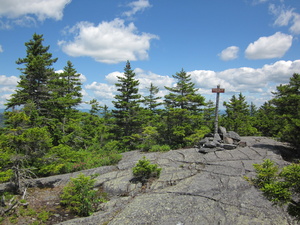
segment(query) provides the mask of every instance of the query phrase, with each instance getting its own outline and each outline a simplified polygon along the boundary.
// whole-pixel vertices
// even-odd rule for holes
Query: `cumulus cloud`
[[[4,17],[12,21],[10,22],[6,21],[0,23],[2,28],[7,28],[11,27],[10,23],[21,25],[36,24],[36,18],[39,22],[49,18],[57,20],[61,20],[63,16],[63,11],[66,5],[72,1],[70,0],[49,0],[45,1],[37,0],[28,0],[24,1],[20,0],[0,0],[0,18]]]
[[[274,24],[274,25],[281,26],[286,26],[291,25],[289,30],[294,34],[300,34],[300,14],[296,13],[294,8],[290,8],[286,9],[284,5],[280,6],[275,6],[274,4],[270,4],[269,9],[269,10],[276,18]]]
[[[266,37],[261,37],[256,41],[253,43],[249,44],[246,50],[245,49],[245,54],[248,59],[264,59],[279,58],[281,57],[288,51],[292,44],[293,37],[290,35],[284,34],[280,32],[278,32],[274,34],[274,35]]]
[[[220,84],[222,88],[225,88],[225,94],[222,95],[222,101],[230,98],[233,94],[237,94],[241,92],[245,95],[248,101],[251,101],[258,106],[269,100],[272,96],[271,91],[274,91],[276,86],[280,84],[288,83],[291,76],[300,71],[300,60],[288,61],[281,60],[271,64],[267,64],[260,68],[242,67],[229,69],[222,71],[201,70],[187,71],[187,74],[191,75],[192,80],[195,84],[195,88],[199,89],[198,93],[205,96],[207,100],[214,100],[215,96],[211,93],[211,89]],[[140,83],[139,88],[140,93],[144,96],[149,94],[147,88],[152,83],[160,89],[158,96],[163,97],[169,92],[164,87],[171,87],[175,85],[177,81],[173,77],[157,74],[150,71],[146,71],[140,68],[136,68],[134,71]],[[123,72],[116,71],[106,75],[106,83],[93,82],[90,84],[85,86],[86,89],[91,92],[91,96],[95,96],[99,101],[111,107],[113,106],[111,102],[114,100],[114,96],[118,93],[114,84],[118,81],[118,76],[123,76]]]
[[[111,64],[122,62],[128,60],[132,61],[148,59],[148,51],[150,47],[150,41],[159,37],[155,35],[146,33],[139,33],[133,23],[129,23],[127,27],[124,23],[124,20],[117,18],[110,22],[103,22],[95,26],[93,23],[85,22],[80,22],[70,29],[69,30],[70,34],[75,34],[73,41],[59,41],[58,43],[62,48],[65,53],[73,57],[86,56],[94,58],[96,61]]]
[[[225,49],[220,53],[217,55],[219,56],[221,60],[226,61],[233,60],[237,58],[238,57],[239,47],[235,46],[231,46]]]
[[[91,84],[85,85],[85,89],[93,91],[94,95],[98,98],[99,98],[103,101],[107,100],[111,101],[114,97],[116,93],[117,89],[116,89],[115,85],[112,85],[104,83],[92,82]]]
[[[3,52],[3,49],[1,45],[0,46],[0,53]]]
[[[135,1],[128,4],[127,6],[131,8],[131,10],[125,12],[122,14],[128,17],[130,17],[137,13],[137,12],[145,10],[147,8],[151,7],[151,6],[148,0],[137,0],[139,1]]]
[[[8,77],[4,75],[0,75],[0,86],[16,86],[19,80],[20,79],[15,76],[12,76]]]
[[[271,64],[265,65],[261,68],[256,69],[248,67],[235,68],[222,71],[218,72],[205,70],[197,70],[189,72],[197,88],[209,89],[218,85],[219,83],[222,87],[226,88],[227,92],[233,93],[244,92],[258,93],[265,92],[271,83],[277,85],[284,83],[288,83],[291,76],[299,71],[300,71],[300,60],[290,61],[285,61],[281,60]]]
[[[11,77],[4,75],[0,75],[0,108],[5,108],[4,104],[5,104],[7,99],[9,99],[11,95],[14,91],[15,90],[19,80],[19,78],[15,76],[9,76]]]

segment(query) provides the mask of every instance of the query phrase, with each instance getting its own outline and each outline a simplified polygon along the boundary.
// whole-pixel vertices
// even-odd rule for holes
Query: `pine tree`
[[[170,93],[169,94],[165,96],[165,103],[167,108],[177,108],[190,110],[194,112],[198,111],[200,107],[204,105],[204,97],[199,94],[195,93],[199,90],[194,87],[195,85],[191,80],[191,75],[187,75],[187,74],[183,69],[178,73],[175,74],[177,75],[172,75],[177,81],[176,87],[167,87],[165,86],[166,89],[170,91]]]
[[[276,108],[276,112],[280,117],[284,124],[280,132],[281,139],[285,141],[289,142],[300,151],[300,142],[299,144],[300,136],[300,74],[295,73],[290,79],[289,83],[285,85],[281,85],[277,87],[277,91],[273,93],[274,97],[272,101]]]
[[[247,104],[245,96],[243,96],[241,92],[238,96],[238,99],[234,94],[228,103],[224,102],[223,104],[226,108],[226,114],[222,119],[221,124],[227,128],[227,130],[231,130],[236,132],[240,134],[241,135],[253,135],[257,133],[257,129],[253,127],[251,123],[250,112],[250,106]]]
[[[143,102],[147,107],[148,105],[148,109],[154,112],[156,108],[162,104],[161,102],[157,102],[162,98],[160,97],[156,97],[156,95],[159,91],[159,89],[156,85],[155,87],[152,82],[151,82],[150,86],[146,88],[149,90],[149,95],[144,97]]]
[[[164,119],[166,125],[163,134],[167,144],[176,148],[182,147],[192,143],[188,143],[187,139],[197,131],[201,126],[202,121],[202,116],[200,113],[200,107],[205,105],[205,98],[199,94],[195,93],[199,90],[193,87],[196,85],[191,81],[190,75],[187,75],[183,68],[180,72],[173,76],[177,81],[176,87],[164,87],[171,92],[165,96],[165,104],[167,110]]]
[[[52,113],[51,117],[57,118],[61,122],[62,122],[68,118],[77,111],[75,107],[79,105],[82,101],[81,86],[80,76],[74,68],[74,66],[69,60],[66,67],[65,65],[63,73],[53,73],[49,82],[48,89],[51,90],[51,95],[50,93],[51,98],[48,102],[48,113]]]
[[[116,118],[116,125],[117,125],[115,133],[116,133],[118,137],[128,137],[137,132],[140,125],[138,116],[139,112],[139,104],[141,96],[142,95],[138,94],[139,88],[138,90],[139,81],[135,79],[135,74],[131,67],[130,63],[128,60],[124,69],[124,76],[118,76],[118,83],[115,84],[119,93],[115,97],[116,101],[113,101],[115,108],[112,112],[114,117]]]
[[[276,109],[274,105],[269,101],[263,104],[257,111],[255,115],[256,120],[255,121],[255,125],[254,125],[257,129],[264,136],[271,137],[275,137],[278,133],[280,129],[281,125],[279,124],[282,122],[279,118],[279,117],[276,113]]]
[[[25,58],[20,58],[15,62],[19,65],[23,64],[26,66],[23,68],[18,68],[22,73],[20,80],[17,86],[18,88],[9,101],[8,99],[7,108],[13,108],[16,106],[22,106],[29,101],[34,103],[41,114],[45,113],[44,103],[49,99],[49,95],[47,85],[50,76],[54,73],[54,69],[52,68],[52,64],[56,62],[57,58],[52,59],[52,54],[48,52],[49,46],[44,47],[42,43],[44,40],[43,35],[39,35],[35,33],[30,41],[25,43],[27,54]]]

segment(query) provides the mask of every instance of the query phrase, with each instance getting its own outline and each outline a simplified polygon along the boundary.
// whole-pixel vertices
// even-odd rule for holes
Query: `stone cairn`
[[[205,153],[217,151],[228,150],[232,150],[239,146],[244,147],[246,146],[246,143],[241,141],[240,135],[233,131],[229,131],[227,132],[225,127],[219,127],[218,132],[219,133],[210,133],[205,135],[204,139],[201,140],[198,145],[199,151],[201,153]]]

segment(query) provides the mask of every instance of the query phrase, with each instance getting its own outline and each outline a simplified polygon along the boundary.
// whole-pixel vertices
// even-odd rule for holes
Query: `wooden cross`
[[[217,134],[218,132],[218,119],[219,103],[219,97],[220,93],[225,93],[225,89],[221,88],[220,89],[220,85],[217,85],[217,88],[212,88],[212,93],[216,93],[217,94],[216,99],[215,117],[214,128],[214,133]]]

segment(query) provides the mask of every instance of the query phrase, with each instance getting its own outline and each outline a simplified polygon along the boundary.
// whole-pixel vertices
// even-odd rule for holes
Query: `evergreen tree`
[[[153,112],[155,111],[156,107],[157,107],[163,104],[159,102],[158,101],[162,98],[160,97],[156,97],[156,95],[159,91],[159,88],[153,85],[152,81],[149,88],[148,86],[147,88],[149,91],[149,95],[144,97],[143,102],[148,108],[149,109]]]
[[[191,80],[191,75],[187,75],[187,74],[183,69],[178,73],[177,71],[176,75],[172,75],[177,81],[176,87],[167,87],[165,86],[166,89],[170,91],[170,93],[169,94],[165,96],[165,103],[167,108],[177,108],[190,110],[194,112],[198,111],[200,107],[204,105],[204,97],[199,94],[195,93],[199,90],[194,87],[195,85]]]
[[[44,103],[49,99],[49,91],[47,87],[47,83],[50,77],[54,72],[52,64],[56,62],[57,58],[52,59],[52,54],[48,52],[50,46],[43,46],[42,43],[44,40],[43,35],[39,35],[35,33],[30,41],[25,43],[27,54],[25,58],[20,58],[15,62],[19,65],[23,64],[26,66],[23,68],[18,68],[22,73],[20,80],[17,86],[18,88],[9,101],[8,99],[7,108],[11,108],[17,106],[21,106],[25,104],[29,101],[34,103],[41,114],[45,113]]]
[[[300,74],[295,73],[290,79],[289,83],[285,85],[281,85],[277,87],[277,91],[273,93],[274,97],[272,101],[276,108],[276,112],[280,117],[280,119],[284,122],[279,134],[282,140],[289,142],[298,149],[300,153],[300,144],[299,142],[300,138]]]
[[[269,101],[263,104],[257,111],[255,115],[256,120],[255,121],[254,125],[257,129],[263,136],[272,137],[276,137],[280,129],[281,125],[280,126],[281,121],[276,113],[276,109],[274,105]]]
[[[140,123],[138,115],[140,109],[139,104],[141,96],[138,94],[138,90],[139,81],[135,79],[135,74],[131,68],[130,62],[128,60],[124,69],[124,76],[118,76],[118,83],[115,84],[119,93],[115,97],[116,101],[113,101],[115,108],[112,112],[116,120],[116,126],[115,132],[117,136],[123,138],[124,140],[133,134],[137,133],[140,127]]]
[[[234,94],[228,103],[224,102],[223,104],[226,108],[226,114],[222,119],[221,124],[227,128],[227,130],[231,130],[236,132],[240,134],[241,135],[253,135],[257,133],[257,129],[252,126],[250,116],[250,108],[246,101],[245,96],[243,96],[241,92],[238,96],[238,99]]]
[[[81,86],[80,76],[74,68],[74,66],[69,60],[66,67],[65,65],[63,73],[53,73],[49,82],[48,89],[51,90],[51,95],[50,93],[51,98],[48,102],[48,113],[52,113],[48,116],[56,118],[61,122],[65,122],[66,119],[71,117],[71,115],[78,111],[74,108],[79,105],[82,101]]]
[[[48,86],[49,93],[51,98],[46,102],[45,106],[47,109],[47,118],[46,123],[50,130],[53,136],[53,140],[55,145],[57,145],[62,137],[68,134],[68,125],[70,120],[75,119],[79,116],[79,111],[75,107],[79,105],[82,99],[81,88],[81,82],[79,78],[80,74],[78,74],[73,65],[69,60],[62,73],[53,73],[49,79]]]
[[[187,75],[183,68],[180,72],[173,76],[177,81],[176,87],[164,87],[171,92],[165,96],[165,104],[167,109],[163,119],[164,119],[165,126],[161,133],[164,137],[167,144],[173,147],[177,148],[186,146],[192,144],[190,140],[190,136],[195,134],[196,131],[201,128],[203,120],[203,116],[200,112],[200,107],[206,104],[203,102],[205,101],[204,97],[196,93],[198,89],[194,88],[195,84],[191,80],[190,75]]]

